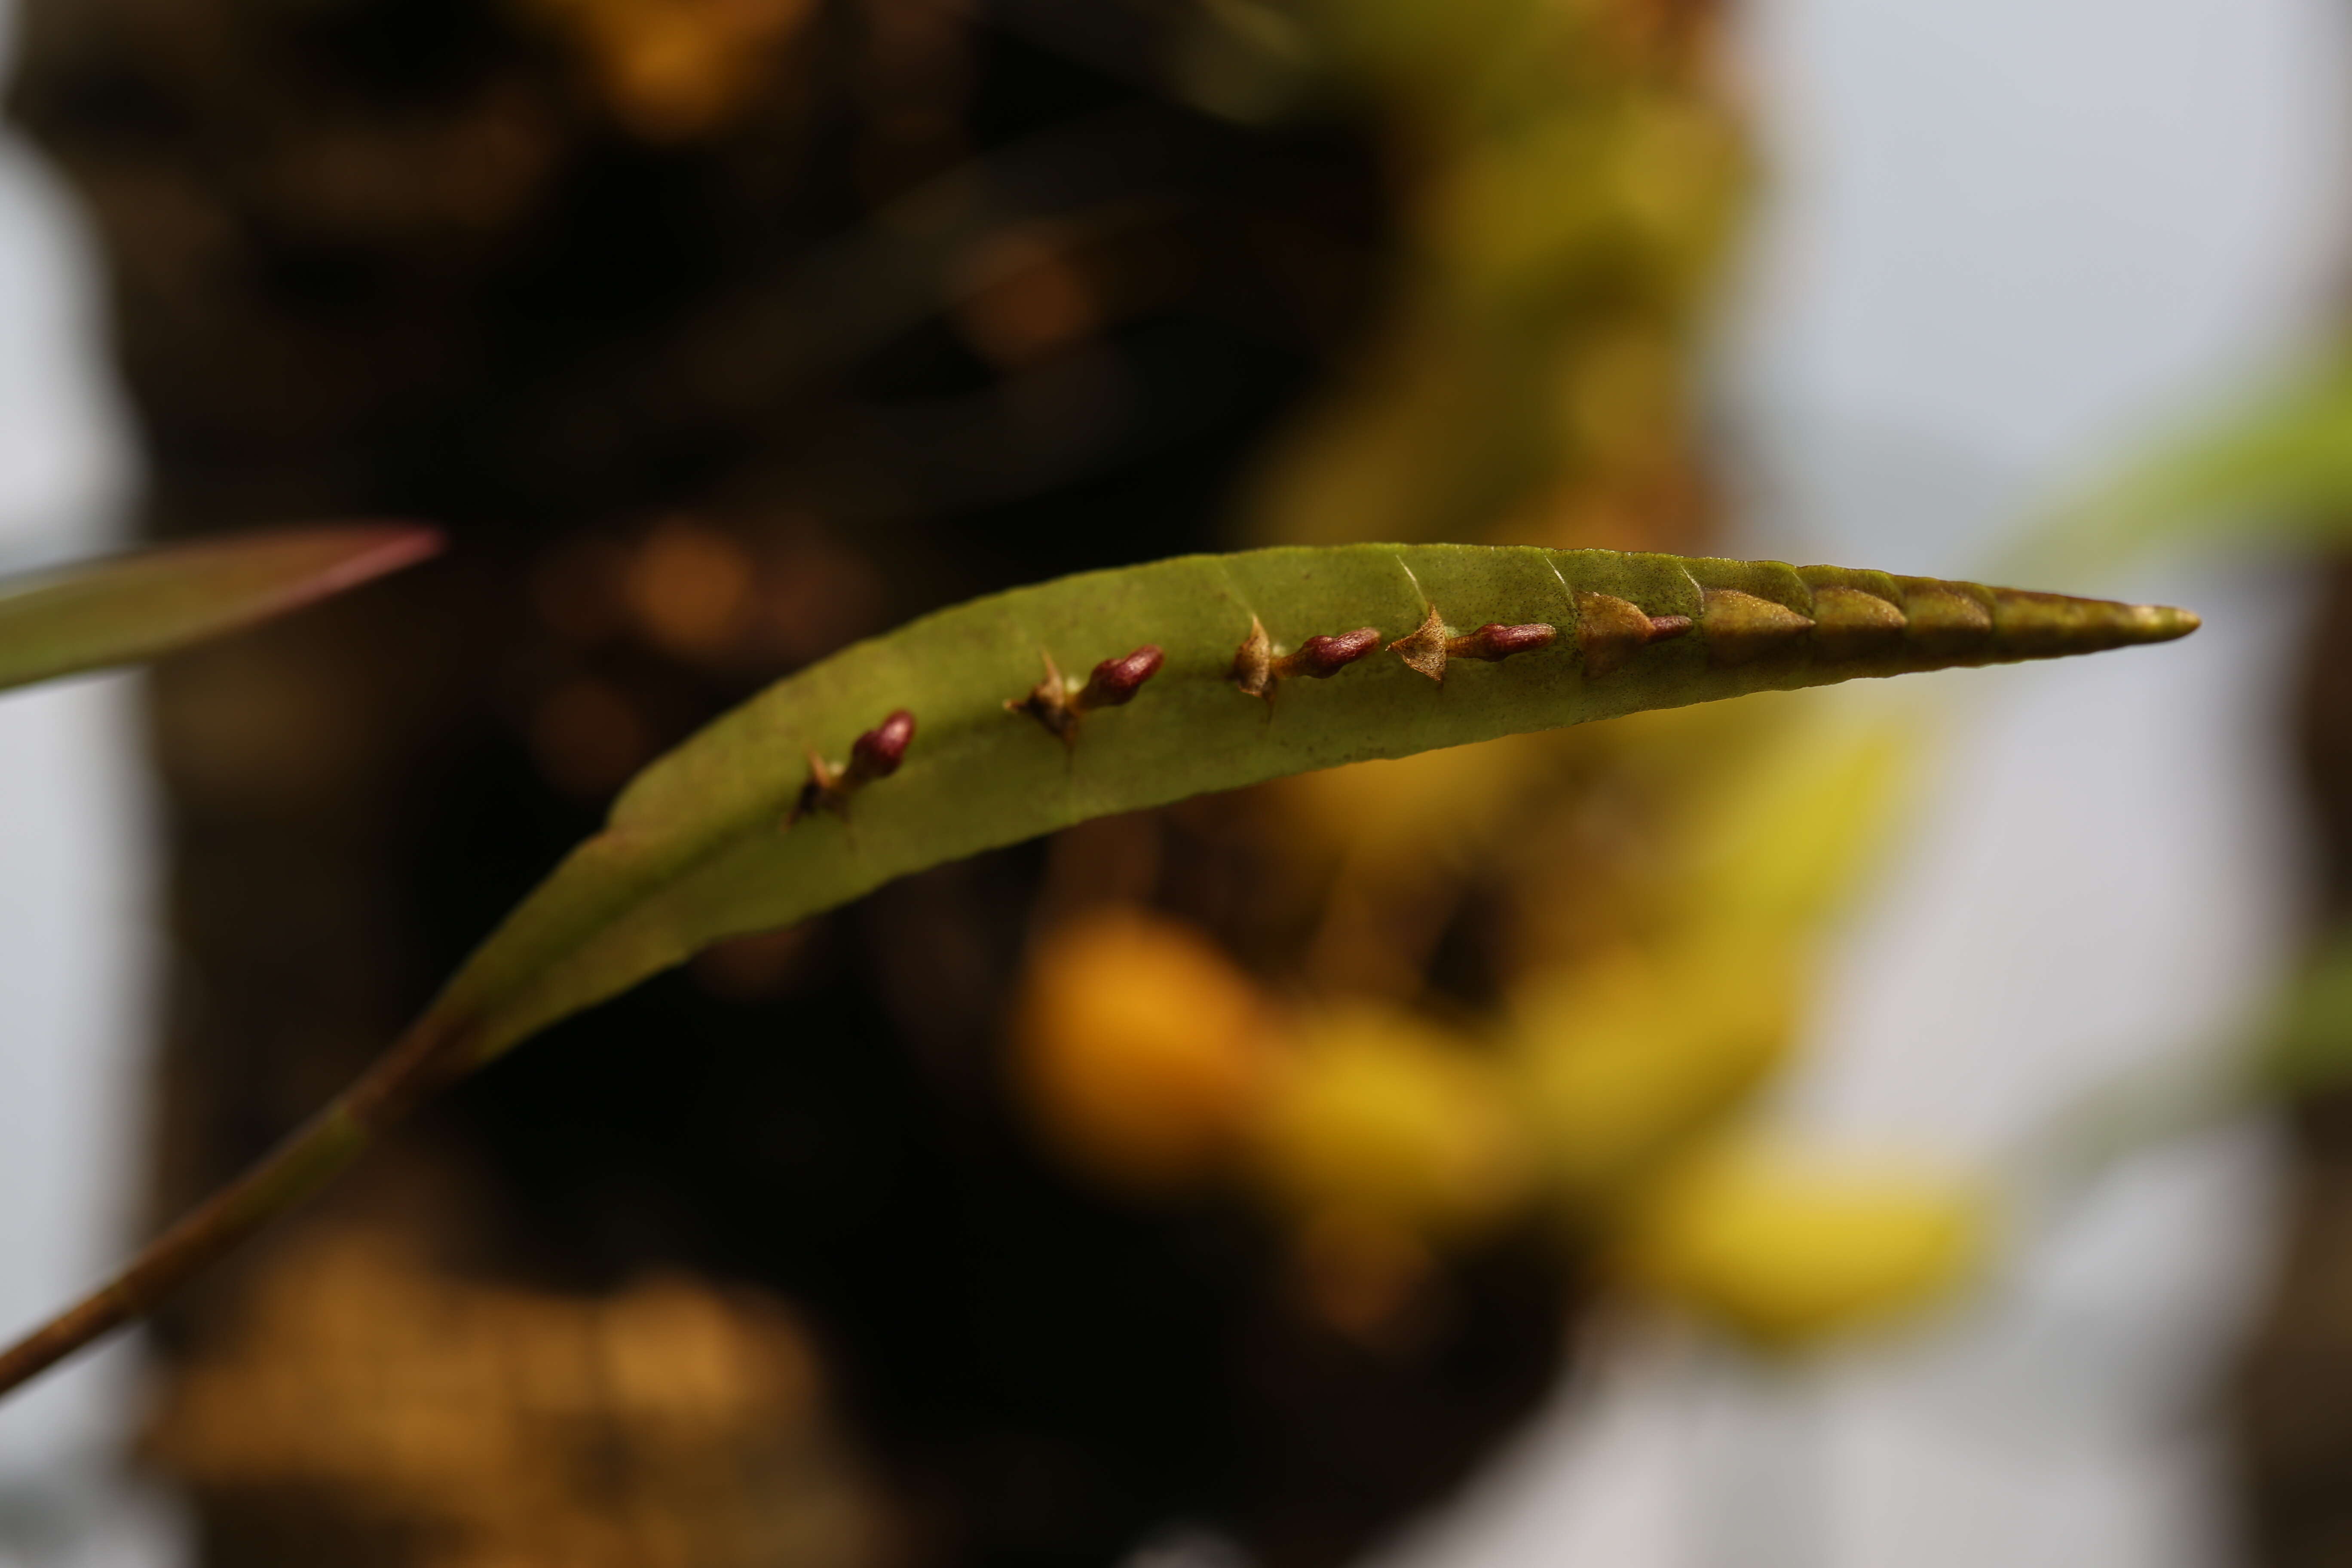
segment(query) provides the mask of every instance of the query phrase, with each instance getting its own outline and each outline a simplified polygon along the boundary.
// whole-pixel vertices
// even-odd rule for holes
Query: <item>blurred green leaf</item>
[[[2249,402],[2238,411],[2167,442],[2080,501],[2062,510],[2028,547],[2028,569],[2041,572],[2113,563],[2170,544],[2213,542],[2258,545],[2330,543],[2352,534],[2352,350],[2347,350]]]
[[[292,529],[171,546],[0,582],[0,689],[146,658],[292,610],[419,561],[438,550],[441,537],[432,529],[406,523],[364,523]]]
[[[2352,1076],[2352,925],[2340,925],[2324,936],[2283,999],[2254,1065],[2259,1085],[2275,1092],[2296,1095],[2328,1088]]]

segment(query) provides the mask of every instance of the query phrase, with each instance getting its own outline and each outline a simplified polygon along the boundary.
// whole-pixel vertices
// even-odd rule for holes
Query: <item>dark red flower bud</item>
[[[1548,624],[1505,625],[1490,622],[1466,637],[1451,641],[1446,651],[1454,656],[1489,661],[1500,660],[1515,654],[1548,647],[1557,639],[1556,628]]]
[[[1660,642],[1680,637],[1691,630],[1694,622],[1690,617],[1682,616],[1649,616],[1648,641]]]
[[[1095,667],[1078,700],[1080,707],[1088,709],[1123,705],[1131,700],[1145,683],[1160,669],[1165,660],[1162,649],[1155,645],[1144,645],[1123,658],[1104,659]]]
[[[1289,673],[1302,674],[1316,679],[1326,679],[1377,649],[1382,639],[1377,628],[1365,627],[1337,636],[1320,635],[1309,637],[1284,661]]]
[[[879,726],[858,736],[853,744],[845,780],[854,784],[890,776],[899,768],[915,731],[915,721],[909,711],[901,709],[890,714]]]

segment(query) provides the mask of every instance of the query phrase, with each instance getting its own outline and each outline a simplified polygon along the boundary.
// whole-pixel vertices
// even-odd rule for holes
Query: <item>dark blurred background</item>
[[[449,527],[452,559],[382,593],[180,666],[155,687],[174,931],[157,1213],[228,1175],[365,1059],[652,755],[780,673],[938,604],[1062,573],[1227,543],[1236,478],[1360,336],[1396,262],[1379,119],[1340,82],[1291,72],[1320,101],[1257,125],[1212,114],[1166,85],[1205,21],[1187,6],[961,5],[950,0],[436,0],[89,5],[26,5],[10,108],[88,205],[105,252],[118,359],[150,457],[146,529],[166,538],[302,516],[417,515]],[[1453,1479],[1544,1388],[1565,1327],[1570,1269],[1504,1236],[1461,1262],[1444,1323],[1404,1348],[1353,1343],[1286,1299],[1265,1225],[1230,1200],[1142,1208],[1107,1198],[1039,1153],[1003,1086],[999,1022],[1049,853],[1034,846],[929,874],[802,932],[740,944],[565,1027],[439,1109],[401,1152],[171,1316],[155,1453],[191,1485],[205,1563],[1106,1563],[1187,1521],[1234,1535],[1269,1563],[1333,1563]],[[1211,828],[1170,857],[1198,914],[1249,899],[1250,855]],[[617,1379],[594,1347],[646,1363]]]

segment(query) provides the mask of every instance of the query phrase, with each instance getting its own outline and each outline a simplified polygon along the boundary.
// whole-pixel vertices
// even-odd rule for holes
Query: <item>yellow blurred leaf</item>
[[[1912,725],[1895,720],[1863,721],[1826,714],[1820,705],[1762,743],[1746,745],[1713,798],[1701,805],[1690,830],[1688,858],[1676,882],[1680,903],[1694,921],[1780,930],[1819,922],[1846,897],[1874,858],[1896,815],[1916,743]]]
[[[1572,1199],[1601,1198],[1679,1142],[1709,1127],[1741,1102],[1781,1063],[1790,1047],[1802,965],[1801,952],[1785,937],[1760,935],[1743,941],[1724,940],[1659,953],[1623,949],[1572,971],[1552,973],[1526,989],[1513,1005],[1512,1037],[1528,1118],[1538,1133],[1545,1167]]]
[[[1788,1349],[1906,1314],[1948,1295],[1972,1276],[1986,1247],[1990,1201],[1979,1185],[1923,1166],[1866,1162],[1754,1145],[1714,1149],[1667,1172],[1624,1215],[1615,1260],[1622,1278],[1636,1287],[1675,1301],[1759,1345]]]
[[[1402,1010],[1356,1005],[1311,1017],[1301,1026],[1292,1055],[1270,1093],[1255,1132],[1260,1174],[1286,1207],[1313,1221],[1338,1215],[1445,1233],[1458,1232],[1501,1214],[1525,1192],[1528,1167],[1522,1134],[1507,1101],[1506,1081],[1491,1061],[1436,1026]]]
[[[1264,1086],[1267,1027],[1265,1008],[1252,980],[1203,937],[1189,928],[1130,908],[1097,910],[1046,936],[1034,950],[1013,1025],[1016,1067],[1024,1095],[1051,1140],[1094,1173],[1129,1189],[1166,1192],[1213,1173],[1244,1125]]]
[[[1426,858],[1433,848],[1487,834],[1511,798],[1539,780],[1546,763],[1580,739],[1566,731],[1507,737],[1481,746],[1444,748],[1399,759],[1367,762],[1282,780],[1269,791],[1289,830],[1324,844],[1344,844],[1355,855]]]

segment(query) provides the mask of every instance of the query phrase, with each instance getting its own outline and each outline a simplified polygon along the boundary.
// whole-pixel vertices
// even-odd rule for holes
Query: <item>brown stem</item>
[[[110,1331],[150,1311],[174,1289],[330,1180],[366,1148],[373,1137],[467,1068],[462,1032],[428,1014],[352,1086],[252,1167],[206,1199],[148,1245],[115,1278],[0,1352],[0,1398]]]

